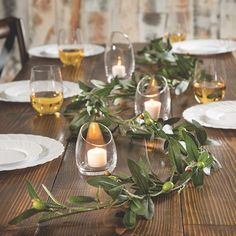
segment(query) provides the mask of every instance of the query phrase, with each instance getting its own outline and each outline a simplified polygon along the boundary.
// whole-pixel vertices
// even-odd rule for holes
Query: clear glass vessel
[[[112,172],[116,166],[117,162],[117,153],[115,143],[112,135],[110,130],[105,126],[99,123],[94,122],[90,123],[85,123],[81,128],[77,139],[76,148],[76,163],[79,170],[83,175],[91,175],[89,176],[98,175],[103,175],[107,171]]]
[[[202,103],[204,104],[208,103],[222,100],[224,98],[226,89],[226,73],[221,61],[216,61],[218,60],[212,61],[212,60],[209,62],[205,60],[204,63],[199,61],[196,65],[195,70],[193,86],[195,99],[196,99],[198,103]]]
[[[62,78],[61,74],[60,67],[52,65],[42,65],[40,66],[34,66],[31,71],[30,86],[30,95],[32,107],[41,115],[49,114],[53,114],[57,113],[60,109],[63,103],[63,87]]]
[[[58,34],[58,43],[59,57],[61,61],[64,65],[67,65],[80,66],[81,63],[84,57],[84,52],[82,34],[79,28],[74,30],[72,29],[61,29]]]
[[[142,113],[145,111],[149,112],[150,116],[155,120],[159,118],[168,119],[170,113],[171,105],[171,100],[169,88],[167,82],[167,80],[162,76],[145,76],[145,77],[141,79],[137,86],[135,98],[135,114],[137,115]]]
[[[107,42],[104,56],[105,70],[108,82],[110,82],[113,78],[117,77],[121,79],[125,79],[130,78],[135,68],[135,62],[134,55],[133,46],[129,39],[128,35],[118,31],[113,31],[115,32],[112,32],[108,42]]]

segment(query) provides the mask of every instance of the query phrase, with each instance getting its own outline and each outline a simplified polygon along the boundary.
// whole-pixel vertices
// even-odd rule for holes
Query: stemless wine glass
[[[168,119],[170,111],[171,105],[171,101],[169,89],[167,82],[167,80],[162,76],[145,76],[145,77],[141,79],[137,86],[135,98],[135,113],[136,115],[140,114],[145,111],[149,112],[150,115],[152,119],[156,120],[159,118]]]
[[[67,65],[80,66],[81,63],[84,56],[84,51],[83,47],[82,34],[79,28],[74,30],[72,29],[61,29],[60,31],[59,29],[58,39],[58,43],[59,57],[61,61],[64,65]]]
[[[195,69],[193,86],[194,90],[195,99],[196,99],[198,103],[203,103],[203,104],[222,100],[224,98],[226,89],[226,73],[221,61],[213,60],[210,61],[205,60],[204,63],[201,61],[197,62]]]
[[[76,148],[76,160],[77,166],[80,172],[85,175],[103,175],[107,171],[112,172],[116,166],[117,160],[117,153],[115,144],[110,130],[105,126],[99,123],[91,122],[93,123],[85,123],[81,128],[77,139]]]
[[[112,79],[116,77],[124,79],[130,78],[132,74],[134,71],[135,66],[134,53],[132,44],[129,39],[128,35],[118,31],[113,31],[115,32],[112,32],[108,42],[106,45],[105,53],[104,56],[105,70],[108,82],[111,82]]]
[[[42,65],[38,66],[34,66],[31,71],[30,86],[31,96],[30,94],[31,99],[31,103],[33,107],[40,115],[49,114],[54,114],[59,111],[63,103],[63,86],[60,68],[58,66],[50,65]]]
[[[166,29],[165,37],[168,37],[171,43],[179,42],[182,41],[186,40],[187,36],[187,18],[186,14],[182,12],[177,12],[172,10],[171,9],[166,18],[166,22],[165,31]]]

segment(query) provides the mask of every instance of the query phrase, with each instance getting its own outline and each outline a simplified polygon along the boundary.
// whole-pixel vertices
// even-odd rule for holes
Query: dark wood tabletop
[[[67,141],[70,134],[68,126],[70,121],[62,115],[58,117],[54,116],[37,116],[30,103],[22,103],[0,102],[0,134],[19,133],[41,135],[58,140],[64,144],[65,148],[64,154],[52,161],[39,166],[18,170],[0,172],[0,235],[103,235],[116,235],[115,228],[121,222],[114,215],[112,210],[107,210],[85,213],[37,225],[37,217],[34,217],[15,226],[8,225],[8,221],[32,205],[31,200],[26,191],[26,180],[30,181],[43,198],[47,197],[41,186],[43,183],[62,202],[72,195],[94,195],[96,190],[86,183],[86,178],[79,173],[75,161],[75,141]],[[222,169],[205,178],[205,183],[203,189],[195,189],[191,184],[180,194],[175,193],[160,197],[155,203],[155,214],[153,219],[148,221],[143,219],[139,221],[135,229],[127,231],[124,235],[171,235],[175,236],[186,235],[190,236],[195,235],[236,235],[236,186],[236,130],[213,129],[207,128],[208,136],[218,144],[206,147],[215,155],[222,165]],[[63,79],[73,81],[84,81],[88,82],[92,79],[105,80],[103,53],[101,55],[85,58],[80,68],[63,68]],[[144,152],[144,147],[138,142],[130,142],[129,138],[117,136],[115,140],[118,153],[118,161],[116,171],[127,171],[126,157],[138,160],[138,154]],[[227,87],[225,100],[236,100],[236,61],[232,53],[202,58],[206,60],[216,60],[223,62],[227,75]],[[186,93],[172,98],[172,112],[174,116],[181,116],[183,110],[196,103],[191,90]],[[30,71],[33,65],[44,64],[62,64],[57,60],[53,59],[31,58],[18,75],[16,80],[26,80],[30,78]]]

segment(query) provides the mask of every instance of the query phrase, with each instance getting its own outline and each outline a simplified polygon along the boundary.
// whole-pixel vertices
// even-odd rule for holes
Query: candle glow
[[[112,73],[113,77],[115,77],[124,78],[126,75],[126,69],[124,65],[123,66],[121,58],[122,57],[118,56],[117,63],[116,65],[112,66]]]
[[[157,120],[159,116],[161,108],[161,102],[153,100],[152,98],[151,100],[144,102],[144,107],[145,111],[147,111],[150,115],[153,120]]]
[[[87,155],[88,165],[91,167],[97,168],[105,166],[107,163],[107,151],[105,149],[97,147],[96,147],[89,150],[88,149]]]

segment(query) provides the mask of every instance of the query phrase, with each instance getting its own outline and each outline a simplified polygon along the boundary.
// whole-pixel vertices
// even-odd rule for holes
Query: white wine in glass
[[[41,115],[49,114],[53,114],[57,113],[60,109],[63,103],[63,87],[61,75],[60,68],[56,66],[45,65],[41,66],[36,66],[32,68],[31,75],[30,83],[31,97],[31,103],[33,108]]]
[[[58,43],[59,57],[61,61],[64,65],[69,65],[80,66],[84,56],[84,50],[82,42],[82,38],[81,31],[78,29],[74,30],[68,29],[69,30],[63,29],[62,28],[59,32],[58,37]]]
[[[217,101],[221,101],[224,98],[226,89],[226,77],[225,72],[220,63],[213,62],[209,64],[204,65],[203,63],[199,62],[196,66],[193,86],[195,98],[196,99],[198,103],[202,103],[204,104]]]

